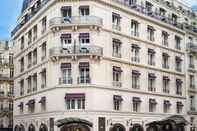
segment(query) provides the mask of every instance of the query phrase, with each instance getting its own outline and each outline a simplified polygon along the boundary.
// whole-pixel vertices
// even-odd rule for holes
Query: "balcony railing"
[[[59,78],[59,84],[72,84],[72,78],[70,77],[68,78]]]
[[[9,59],[4,58],[0,58],[0,65],[4,66],[5,65],[9,66],[13,66],[13,61]]]
[[[197,44],[195,44],[191,42],[190,41],[187,45],[187,48],[188,50],[197,54]]]
[[[90,84],[91,82],[91,78],[89,77],[79,77],[77,78],[78,84]]]
[[[93,45],[88,45],[86,46],[69,46],[64,48],[62,47],[55,47],[50,49],[50,56],[52,57],[56,56],[58,57],[73,56],[102,56],[103,54],[103,49],[104,48]]]
[[[112,84],[114,87],[122,87],[122,82],[118,81],[113,81]]]
[[[67,26],[77,26],[75,25],[81,26],[79,25],[84,26],[82,25],[86,26],[88,25],[89,26],[93,25],[96,26],[101,26],[103,25],[103,21],[102,18],[101,18],[94,16],[74,16],[69,18],[65,17],[57,17],[50,20],[50,27],[62,26],[66,27]]]
[[[14,80],[12,78],[11,79],[9,74],[0,74],[0,81],[5,81],[3,80],[8,81]]]

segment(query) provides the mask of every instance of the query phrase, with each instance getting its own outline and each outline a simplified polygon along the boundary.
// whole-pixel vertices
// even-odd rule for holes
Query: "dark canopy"
[[[70,118],[66,118],[62,119],[56,121],[56,126],[61,127],[61,126],[75,123],[83,124],[91,127],[93,126],[93,123],[90,122],[86,120],[78,118],[68,117]]]

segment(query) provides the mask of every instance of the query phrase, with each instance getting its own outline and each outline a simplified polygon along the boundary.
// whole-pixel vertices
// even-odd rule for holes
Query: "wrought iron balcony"
[[[72,84],[72,77],[65,78],[61,77],[63,78],[59,78],[59,84]]]
[[[96,56],[100,58],[103,54],[103,49],[104,48],[93,45],[89,45],[85,46],[69,46],[64,48],[62,47],[55,47],[50,49],[50,56],[51,58],[56,57],[73,57],[88,56],[92,56],[92,57]]]
[[[195,44],[191,42],[190,41],[187,45],[187,50],[191,52],[192,53],[197,54],[197,44]]]
[[[96,26],[101,27],[103,25],[103,21],[102,18],[94,16],[74,16],[69,18],[67,17],[57,17],[50,20],[50,26],[51,28],[58,27],[66,27],[81,26]]]

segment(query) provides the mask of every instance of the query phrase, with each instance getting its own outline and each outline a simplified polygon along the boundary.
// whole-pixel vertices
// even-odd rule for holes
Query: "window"
[[[24,57],[22,57],[20,61],[20,68],[21,66],[20,71],[23,72],[24,70]]]
[[[137,36],[138,38],[139,34],[139,28],[138,30],[139,26],[139,22],[135,21],[136,20],[131,20],[131,35],[133,36]]]
[[[137,0],[129,0],[129,5],[136,5],[137,4]]]
[[[191,55],[189,55],[189,68],[190,68],[194,69],[195,67],[194,61],[194,57]]]
[[[181,38],[179,36],[175,36],[175,48],[179,50],[181,50]]]
[[[65,98],[66,102],[66,106],[67,110],[74,110],[85,109],[85,94],[77,93],[79,94],[66,94]]]
[[[28,86],[27,91],[27,93],[31,93],[32,89],[32,77],[30,75],[27,79]]]
[[[139,63],[140,61],[140,59],[139,52],[140,54],[139,50],[140,52],[140,47],[138,45],[132,44],[131,48],[132,54],[132,58],[130,59],[134,62],[135,62]]]
[[[156,90],[155,85],[155,81],[156,77],[155,74],[151,73],[149,73],[148,76],[148,91],[150,91],[155,92]]]
[[[156,107],[157,103],[155,99],[149,99],[149,112],[155,112],[156,111]]]
[[[62,63],[61,66],[62,75],[61,84],[72,84],[71,68],[71,64],[69,63]]]
[[[46,86],[46,69],[43,69],[41,72],[41,88],[45,88]]]
[[[133,97],[133,112],[140,112],[140,108],[141,100],[139,97]]]
[[[112,28],[116,30],[120,30],[119,31],[121,30],[121,25],[120,27],[121,23],[121,18],[119,14],[113,12],[112,15]]]
[[[31,114],[32,113],[35,111],[35,99],[32,99],[31,101],[30,99],[26,105],[28,106],[28,110]]]
[[[41,111],[46,111],[46,97],[44,96],[42,97],[41,98],[39,102],[41,105]]]
[[[44,60],[46,57],[46,42],[44,42],[41,46],[42,53],[41,58],[41,60]]]
[[[33,76],[33,91],[36,91],[37,89],[37,74],[36,72]]]
[[[113,39],[113,52],[112,56],[121,58],[121,41],[117,39]]]
[[[36,24],[33,28],[33,33],[34,37],[33,35],[33,40],[34,42],[37,38],[37,26]]]
[[[72,11],[71,6],[63,6],[61,9],[62,16],[65,18],[71,18],[72,14]]]
[[[37,49],[34,49],[33,54],[33,65],[36,65],[37,63]]]
[[[90,38],[89,33],[80,33],[79,36],[79,41],[81,46],[86,45],[90,43]]]
[[[78,82],[78,83],[82,84],[86,83],[90,83],[90,71],[89,67],[90,69],[89,64],[88,62],[81,62],[80,64],[79,62],[79,66],[80,76]]]
[[[79,8],[80,16],[86,16],[90,15],[90,13],[89,6],[80,6]]]
[[[27,58],[28,56],[28,67],[29,69],[32,65],[32,52],[29,52]]]
[[[140,72],[139,71],[133,70],[132,73],[132,88],[135,89],[139,89],[140,87]]]
[[[120,110],[121,108],[121,104],[123,100],[121,96],[117,95],[115,95],[113,96],[114,104],[114,110]]]
[[[148,49],[148,64],[154,66],[155,64],[155,51],[152,49]]]
[[[166,100],[164,100],[163,108],[164,112],[165,113],[169,113],[170,108],[171,104],[170,101]]]
[[[31,44],[32,40],[32,30],[29,30],[27,36],[28,34],[28,44]]]
[[[176,95],[180,95],[181,97],[182,93],[182,82],[183,84],[182,80],[178,79],[176,79]]]
[[[153,6],[150,2],[146,1],[145,7],[147,12],[152,12],[152,8]]]
[[[162,56],[162,67],[166,69],[169,69],[169,55],[167,53],[163,53]]]
[[[13,63],[13,53],[10,53],[9,56],[9,64],[12,65]]]
[[[21,47],[20,48],[22,51],[24,48],[24,44],[25,40],[23,35],[20,40]]]
[[[18,106],[21,114],[22,112],[23,114],[24,105],[23,101],[22,103],[21,101],[19,105]]]
[[[182,110],[183,106],[182,102],[177,102],[176,107],[176,109],[178,114],[182,113]]]
[[[148,40],[152,41],[156,41],[155,40],[154,36],[155,30],[152,26],[148,26],[147,28]]]
[[[69,46],[67,45],[71,45],[72,41],[72,37],[71,34],[62,34],[61,37],[62,46],[63,48]]]
[[[192,111],[196,111],[195,102],[195,96],[191,95],[190,98],[190,110]]]
[[[20,82],[20,96],[23,96],[24,94],[24,80],[23,78]]]
[[[172,21],[174,25],[177,25],[177,22],[178,16],[174,14],[172,14]]]
[[[113,67],[113,86],[117,87],[121,87],[122,85],[121,81],[121,77],[122,69],[120,67],[114,66]]]
[[[168,76],[163,76],[163,92],[166,93],[170,93],[169,84],[170,80]]]
[[[166,10],[162,8],[160,8],[159,11],[159,15],[165,17],[166,13]]]
[[[180,57],[176,56],[175,59],[175,65],[176,71],[181,72],[182,70],[182,59]]]
[[[163,31],[162,32],[162,43],[164,46],[168,46],[168,40],[169,34],[167,32]]]
[[[189,75],[189,79],[190,87],[191,89],[195,89],[195,79],[194,75]]]
[[[41,32],[43,35],[46,31],[47,25],[47,17],[44,17],[42,20],[42,30]]]

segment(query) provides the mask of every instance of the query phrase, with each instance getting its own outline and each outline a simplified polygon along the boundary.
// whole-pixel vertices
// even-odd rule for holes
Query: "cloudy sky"
[[[1,0],[0,9],[0,39],[7,39],[11,36],[10,35],[11,30],[15,27],[16,23],[17,17],[20,13],[23,0]],[[179,0],[182,1],[186,1],[185,3],[188,5],[197,5],[197,0]]]

